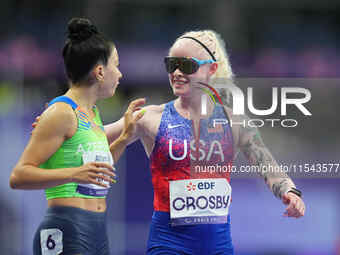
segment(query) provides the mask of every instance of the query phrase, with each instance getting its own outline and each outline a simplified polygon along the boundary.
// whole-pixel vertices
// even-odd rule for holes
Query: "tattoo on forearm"
[[[295,187],[293,182],[285,172],[277,171],[268,171],[268,169],[273,168],[279,169],[277,162],[275,160],[264,144],[258,131],[256,128],[246,127],[248,128],[242,128],[240,134],[242,137],[239,138],[244,142],[240,146],[245,156],[251,164],[257,165],[260,169],[259,174],[264,178],[265,182],[270,189],[276,197],[281,198],[284,193],[288,191],[291,187]]]
[[[272,191],[275,196],[279,198],[281,198],[283,194],[289,190],[292,186],[292,183],[289,178],[284,178],[286,179],[282,179],[279,183],[273,183],[272,186]]]

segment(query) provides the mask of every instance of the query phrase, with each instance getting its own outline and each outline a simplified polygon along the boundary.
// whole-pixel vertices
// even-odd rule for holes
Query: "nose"
[[[177,67],[173,73],[171,73],[175,76],[183,76],[183,74],[178,67]]]

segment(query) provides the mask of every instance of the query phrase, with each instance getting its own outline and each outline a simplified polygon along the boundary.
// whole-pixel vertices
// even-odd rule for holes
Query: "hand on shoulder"
[[[157,116],[161,115],[164,109],[165,105],[166,104],[161,104],[163,105],[150,105],[143,107],[141,111],[142,111],[143,109],[144,113],[143,118],[142,118],[138,121],[140,125],[141,124],[150,121],[154,118],[157,118]],[[138,114],[140,111],[139,111],[135,113]]]

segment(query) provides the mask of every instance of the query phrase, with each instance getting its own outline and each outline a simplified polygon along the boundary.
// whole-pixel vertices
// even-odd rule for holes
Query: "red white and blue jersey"
[[[154,148],[150,156],[150,165],[152,176],[152,180],[154,191],[154,210],[157,211],[169,212],[169,181],[187,179],[210,178],[225,178],[230,182],[230,171],[233,159],[233,138],[229,120],[222,105],[215,105],[213,112],[209,118],[200,120],[200,125],[198,134],[194,135],[194,131],[192,121],[181,116],[176,110],[174,106],[174,100],[165,105],[158,132],[156,136]],[[216,171],[210,171],[213,165]]]

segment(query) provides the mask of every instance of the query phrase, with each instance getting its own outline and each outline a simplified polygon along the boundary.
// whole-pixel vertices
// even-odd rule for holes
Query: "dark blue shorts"
[[[170,226],[170,217],[169,213],[157,211],[155,211],[153,215],[152,219],[147,247],[147,255],[161,255],[159,254],[177,255],[233,255],[234,251],[231,238],[230,227],[230,218],[228,215],[228,223],[224,224],[206,224],[183,226]]]
[[[109,246],[106,228],[106,213],[101,213],[89,211],[78,208],[57,206],[55,207],[48,208],[45,216],[34,237],[33,248],[33,255],[55,255],[59,254],[66,255],[109,255]]]

